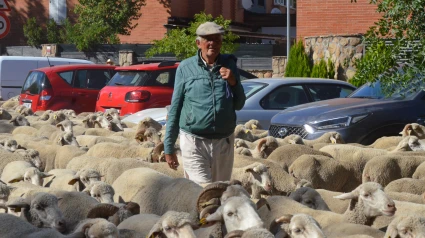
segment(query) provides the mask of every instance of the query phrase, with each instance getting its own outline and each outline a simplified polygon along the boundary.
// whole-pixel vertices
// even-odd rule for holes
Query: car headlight
[[[311,125],[314,128],[318,130],[336,129],[341,128],[347,127],[360,121],[367,117],[370,114],[364,114],[362,115],[350,116],[335,118],[330,119],[321,121],[314,121],[310,123],[307,124]]]

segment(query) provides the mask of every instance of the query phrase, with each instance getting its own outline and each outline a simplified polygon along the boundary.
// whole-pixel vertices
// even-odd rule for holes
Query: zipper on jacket
[[[214,121],[214,125],[215,127],[216,117],[216,113],[215,109],[216,109],[215,101],[214,82],[213,75],[214,75],[213,73],[214,69],[210,71],[209,72],[210,80],[211,90],[212,88],[213,104],[213,109]]]

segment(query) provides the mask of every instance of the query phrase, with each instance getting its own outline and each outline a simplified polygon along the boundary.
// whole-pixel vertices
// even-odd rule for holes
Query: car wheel
[[[399,132],[400,133],[403,130],[404,126],[405,125],[398,125],[394,126],[381,128],[372,132],[367,136],[363,139],[361,140],[360,144],[366,145],[370,145],[372,144],[378,139],[385,136],[400,136]]]

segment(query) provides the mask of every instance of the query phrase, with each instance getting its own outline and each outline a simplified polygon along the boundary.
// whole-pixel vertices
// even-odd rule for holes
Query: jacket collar
[[[201,56],[201,51],[199,48],[197,54],[198,61],[198,65],[200,66],[207,67],[206,63]],[[221,66],[221,59],[222,57],[221,52],[217,57],[214,64],[213,68],[219,66]]]

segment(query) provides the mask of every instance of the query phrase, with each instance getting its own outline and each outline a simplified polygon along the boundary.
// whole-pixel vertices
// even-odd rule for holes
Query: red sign
[[[8,0],[0,0],[0,11],[11,11],[11,9],[7,1]]]
[[[10,22],[8,18],[5,13],[1,12],[0,13],[0,39],[3,38],[9,33],[10,29]]]

